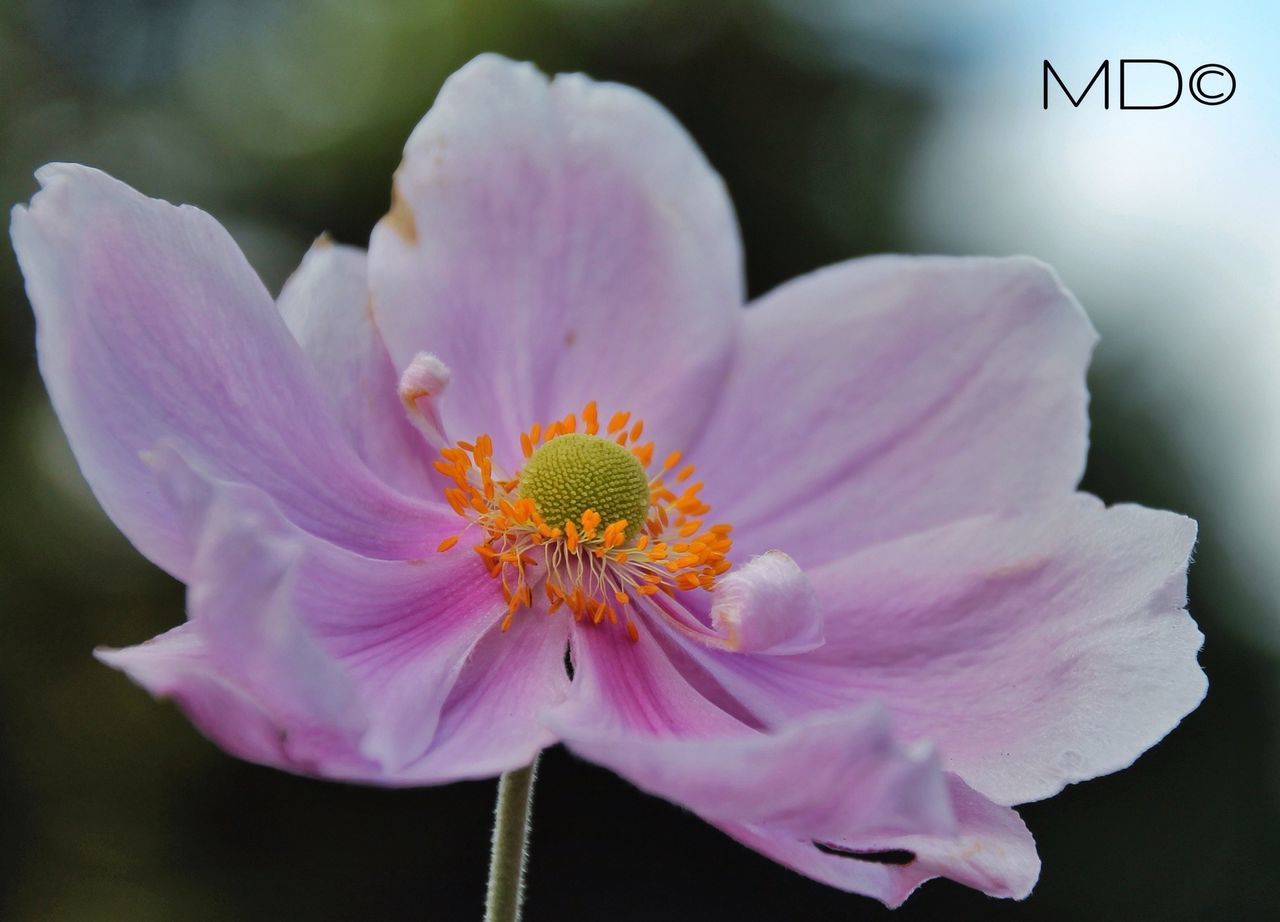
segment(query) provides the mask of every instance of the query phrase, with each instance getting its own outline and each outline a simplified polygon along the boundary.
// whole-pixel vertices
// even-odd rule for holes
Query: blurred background
[[[549,0],[515,4],[490,0],[0,0],[0,202],[27,201],[39,163],[67,159],[99,166],[151,195],[199,205],[226,224],[275,291],[319,232],[361,245],[385,207],[402,143],[448,73],[485,49],[639,86],[673,110],[725,177],[741,216],[752,294],[824,264],[867,252],[1031,253],[1055,264],[1104,334],[1092,375],[1093,445],[1085,487],[1105,498],[1185,511],[1202,523],[1190,604],[1207,636],[1208,701],[1134,768],[1024,809],[1046,865],[1039,887],[1024,905],[993,901],[944,881],[926,884],[897,919],[1262,919],[1280,912],[1280,527],[1280,65],[1273,53],[1280,17],[1269,3],[845,2],[838,0]],[[311,782],[238,762],[213,749],[177,714],[90,658],[93,646],[134,644],[182,619],[182,590],[133,551],[99,511],[75,469],[34,367],[32,320],[11,250],[0,254],[0,915],[13,920],[478,919],[493,784],[392,792]],[[537,797],[528,919],[881,919],[890,915],[871,901],[825,888],[757,857],[671,805],[650,798],[558,750],[545,757]],[[1139,111],[1103,110],[1096,94],[1074,110],[1058,92],[1042,110],[1041,62],[1047,57],[1076,92],[1103,60],[1125,57],[1228,65],[1239,83],[1229,104]]]

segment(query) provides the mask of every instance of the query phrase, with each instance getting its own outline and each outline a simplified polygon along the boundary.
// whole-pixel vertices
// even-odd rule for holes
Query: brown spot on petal
[[[576,341],[576,333],[571,330],[565,333],[564,340],[564,345],[567,347],[572,347]]]
[[[409,244],[416,244],[418,239],[416,223],[411,209],[399,192],[397,185],[393,182],[390,210],[383,219],[390,228]]]

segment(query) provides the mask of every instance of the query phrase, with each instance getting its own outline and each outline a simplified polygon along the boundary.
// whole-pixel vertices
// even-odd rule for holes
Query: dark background
[[[38,164],[63,158],[97,165],[149,194],[199,205],[226,223],[274,290],[320,231],[359,245],[385,208],[400,146],[448,73],[485,49],[639,86],[674,111],[725,177],[742,221],[752,294],[826,263],[877,250],[1028,250],[1053,260],[1054,247],[992,231],[1022,198],[957,216],[945,196],[920,204],[920,151],[939,143],[938,124],[955,115],[966,44],[931,31],[839,19],[835,3],[663,2],[556,0],[525,4],[488,2],[0,2],[0,200],[27,201]],[[144,561],[101,515],[75,469],[35,371],[31,315],[10,250],[0,260],[0,915],[15,920],[478,919],[493,783],[392,792],[308,781],[232,760],[201,738],[169,704],[159,704],[89,656],[94,646],[135,644],[181,620],[182,589]],[[1132,769],[1024,809],[1045,863],[1040,886],[1025,904],[998,902],[943,881],[925,885],[896,916],[900,919],[1260,919],[1280,908],[1275,605],[1267,584],[1275,559],[1273,508],[1227,493],[1240,458],[1255,458],[1269,381],[1242,371],[1216,381],[1182,381],[1199,399],[1184,401],[1160,373],[1172,364],[1149,325],[1179,330],[1180,305],[1135,312],[1083,259],[1066,274],[1105,333],[1092,381],[1093,445],[1085,487],[1103,497],[1184,511],[1202,521],[1190,606],[1209,639],[1202,658],[1212,684],[1206,703]],[[536,800],[528,920],[874,919],[888,916],[876,903],[804,879],[742,848],[678,808],[642,795],[604,771],[555,750],[544,757]],[[1250,449],[1224,438],[1207,454],[1185,435],[1241,411],[1254,416]],[[1142,290],[1152,265],[1132,264],[1121,290]],[[963,179],[932,167],[927,182],[944,192]],[[1038,71],[1016,104],[1039,103]]]

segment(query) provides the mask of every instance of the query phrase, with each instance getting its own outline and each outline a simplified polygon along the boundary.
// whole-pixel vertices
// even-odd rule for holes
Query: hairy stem
[[[499,783],[495,812],[485,918],[486,922],[519,922],[523,899],[524,875],[529,834],[531,805],[537,762],[536,757],[529,766],[503,774]]]

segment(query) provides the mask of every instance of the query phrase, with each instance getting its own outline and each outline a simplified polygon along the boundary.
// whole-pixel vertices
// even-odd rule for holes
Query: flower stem
[[[525,865],[530,826],[530,810],[537,763],[537,757],[527,767],[502,774],[499,784],[495,811],[486,905],[485,922],[519,922],[523,898]]]

